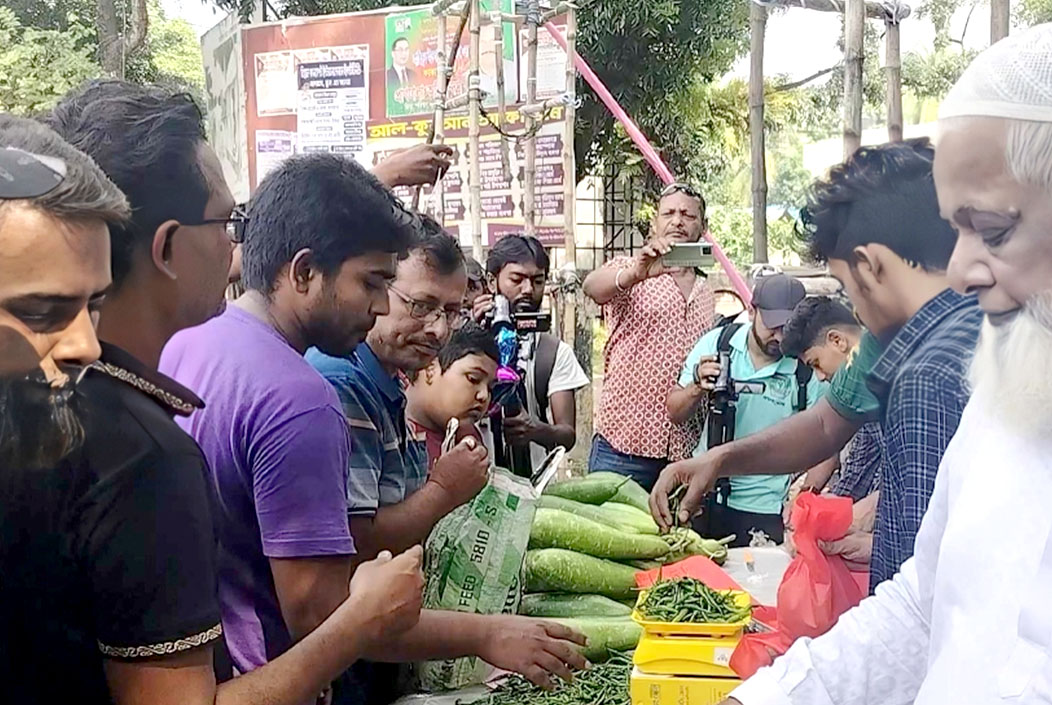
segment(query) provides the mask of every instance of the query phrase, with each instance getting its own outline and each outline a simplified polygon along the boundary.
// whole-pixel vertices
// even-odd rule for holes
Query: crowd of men
[[[496,352],[462,308],[467,282],[465,259],[452,236],[401,206],[388,186],[431,180],[448,163],[444,148],[413,149],[369,174],[354,162],[326,154],[289,160],[260,183],[247,220],[239,214],[203,130],[201,112],[188,96],[115,81],[97,81],[70,94],[42,121],[3,117],[0,126],[5,190],[0,212],[3,323],[12,341],[3,388],[4,500],[0,507],[4,693],[17,702],[195,703],[199,702],[306,703],[322,694],[335,702],[391,702],[403,672],[389,665],[473,654],[543,685],[587,664],[574,647],[584,638],[561,625],[515,616],[421,611],[421,543],[437,520],[472,497],[487,480],[486,448],[471,435],[433,462],[406,423],[407,394],[414,398],[412,421],[441,433],[456,391],[466,417],[487,411]],[[243,295],[223,306],[236,243]],[[489,268],[496,273],[521,259],[513,255]],[[549,430],[522,437],[547,443]]]
[[[11,702],[164,703],[390,703],[408,688],[409,662],[474,655],[545,687],[586,666],[575,631],[543,620],[422,609],[422,544],[438,521],[479,493],[504,446],[522,450],[536,466],[550,450],[577,443],[575,392],[589,383],[571,348],[547,333],[521,335],[518,411],[494,414],[492,392],[501,353],[488,326],[500,296],[520,315],[540,311],[551,261],[538,240],[510,235],[491,248],[485,266],[469,258],[437,222],[404,208],[389,188],[431,182],[449,166],[448,148],[423,146],[397,154],[370,173],[353,161],[325,153],[294,157],[267,174],[244,213],[236,207],[192,99],[160,88],[97,80],[71,93],[39,121],[0,115],[0,676]],[[998,43],[972,62],[941,106],[937,149],[926,139],[863,148],[814,184],[800,220],[813,259],[826,264],[847,297],[807,297],[802,282],[780,273],[756,279],[749,309],[734,321],[718,319],[704,273],[663,263],[674,244],[699,240],[707,228],[705,199],[688,184],[672,184],[661,193],[648,242],[636,256],[613,259],[583,281],[611,331],[590,469],[621,472],[651,490],[652,512],[662,528],[689,522],[706,535],[785,539],[784,508],[794,474],[801,489],[851,497],[856,510],[851,532],[822,548],[869,572],[872,595],[821,638],[803,640],[732,694],[741,704],[1036,701],[1050,693],[1048,607],[1052,485],[1047,429],[1052,421],[1052,196],[1052,25],[1042,25]],[[228,302],[223,294],[235,278],[242,291]],[[670,495],[686,485],[674,516]]]

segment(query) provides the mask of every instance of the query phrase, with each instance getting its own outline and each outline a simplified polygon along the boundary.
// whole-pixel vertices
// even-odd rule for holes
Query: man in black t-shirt
[[[135,216],[126,223],[127,202],[90,161],[37,122],[0,120],[0,144],[44,156],[61,183],[53,195],[0,203],[0,319],[35,348],[42,372],[56,389],[73,380],[78,441],[56,467],[22,467],[0,458],[0,679],[4,702],[145,705],[265,704],[299,705],[313,699],[368,646],[417,622],[421,597],[420,549],[361,566],[351,585],[350,596],[320,627],[274,663],[217,687],[211,655],[222,634],[216,595],[216,547],[210,512],[211,490],[200,449],[174,423],[171,415],[191,413],[202,401],[153,369],[164,341],[179,328],[201,322],[219,310],[230,252],[227,229],[233,204],[214,155],[204,142],[200,113],[189,97],[109,80],[93,84],[62,102],[50,121],[72,142],[91,153],[128,196]],[[102,337],[122,344],[99,344],[93,330],[102,306]],[[82,173],[96,174],[95,189]]]

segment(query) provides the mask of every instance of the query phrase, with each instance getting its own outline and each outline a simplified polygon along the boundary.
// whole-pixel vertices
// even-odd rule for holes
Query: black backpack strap
[[[716,350],[717,353],[724,353],[730,351],[730,342],[735,333],[741,328],[743,324],[731,322],[722,327],[717,343]]]
[[[554,367],[558,350],[559,340],[550,334],[546,333],[539,333],[536,343],[537,347],[534,357],[534,388],[535,398],[538,406],[539,418],[546,419],[549,401],[548,391],[551,377]]]
[[[805,410],[808,403],[807,388],[813,373],[813,369],[798,359],[796,367],[795,375],[798,388],[797,393],[797,401],[795,409],[798,412]]]

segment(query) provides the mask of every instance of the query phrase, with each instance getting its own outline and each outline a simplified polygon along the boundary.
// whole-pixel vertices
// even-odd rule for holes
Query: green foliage
[[[746,271],[753,262],[752,217],[749,207],[718,205],[709,207],[709,228],[716,241],[739,270]],[[767,230],[769,259],[776,262],[780,261],[788,264],[795,263],[799,245],[792,218],[786,216],[774,219],[768,219]]]
[[[62,95],[88,78],[98,74],[99,68],[94,58],[91,29],[74,16],[67,17],[64,29],[40,29],[23,25],[13,10],[0,6],[0,111],[21,115],[35,115],[49,110]]]
[[[1018,18],[1025,24],[1029,26],[1042,23],[1052,22],[1052,0],[1021,0],[1018,6],[1017,11]]]
[[[151,2],[149,9],[150,21],[145,46],[129,60],[126,69],[126,79],[140,83],[152,83],[191,93],[197,100],[199,105],[204,105],[204,76],[200,46],[196,31],[187,21],[178,18],[170,19],[164,15],[159,2]]]
[[[951,46],[945,46],[927,53],[908,52],[903,58],[903,86],[919,98],[942,99],[977,53]]]
[[[101,75],[98,57],[98,41],[95,20],[97,8],[95,0],[7,0],[0,10],[0,109],[18,114],[34,114],[48,110],[64,94],[84,81]],[[186,20],[166,18],[158,0],[151,0],[149,7],[150,22],[146,42],[142,48],[127,58],[125,77],[129,80],[142,83],[155,83],[191,93],[203,104],[204,77],[197,33]]]

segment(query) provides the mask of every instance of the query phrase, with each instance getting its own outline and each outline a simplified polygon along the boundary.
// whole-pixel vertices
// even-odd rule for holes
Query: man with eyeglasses
[[[328,355],[318,350],[308,350],[307,359],[332,385],[339,396],[351,435],[347,507],[358,560],[366,560],[382,550],[396,552],[425,541],[435,524],[455,508],[471,500],[487,482],[490,463],[485,447],[469,435],[435,462],[429,475],[426,448],[409,434],[406,418],[406,376],[414,376],[432,364],[454,331],[468,321],[461,308],[467,282],[464,257],[456,241],[434,221],[424,215],[420,235],[400,257],[395,279],[389,286],[389,312],[378,317],[366,340],[347,356]],[[423,624],[432,619],[448,620],[449,627],[431,646],[447,650],[442,656],[477,655],[492,664],[524,674],[539,683],[546,683],[550,672],[558,672],[569,657],[566,632],[551,632],[554,626],[520,617],[424,611]],[[400,694],[400,669],[389,664],[359,663],[352,668],[348,678],[337,685],[336,703],[390,703]],[[460,643],[467,651],[451,652],[452,643]]]
[[[463,321],[462,300],[467,283],[463,255],[455,239],[444,232],[438,224],[427,218],[426,234],[400,257],[395,280],[389,285],[389,313],[379,317],[364,341],[348,356],[332,356],[316,349],[309,350],[305,358],[333,385],[339,396],[352,434],[348,493],[348,510],[358,558],[365,559],[383,549],[393,550],[423,542],[438,519],[470,499],[485,485],[489,465],[485,447],[462,445],[438,461],[429,480],[426,455],[418,445],[409,441],[405,418],[404,378],[427,367]]]
[[[649,241],[635,257],[617,257],[587,276],[583,285],[586,294],[602,306],[609,337],[605,352],[605,368],[597,424],[589,465],[592,470],[610,470],[631,476],[649,491],[665,465],[689,450],[667,415],[665,403],[667,393],[675,386],[681,366],[689,350],[714,323],[714,298],[703,273],[693,268],[666,268],[661,259],[675,243],[699,241],[707,226],[704,197],[690,186],[676,183],[662,191],[653,221]]]

